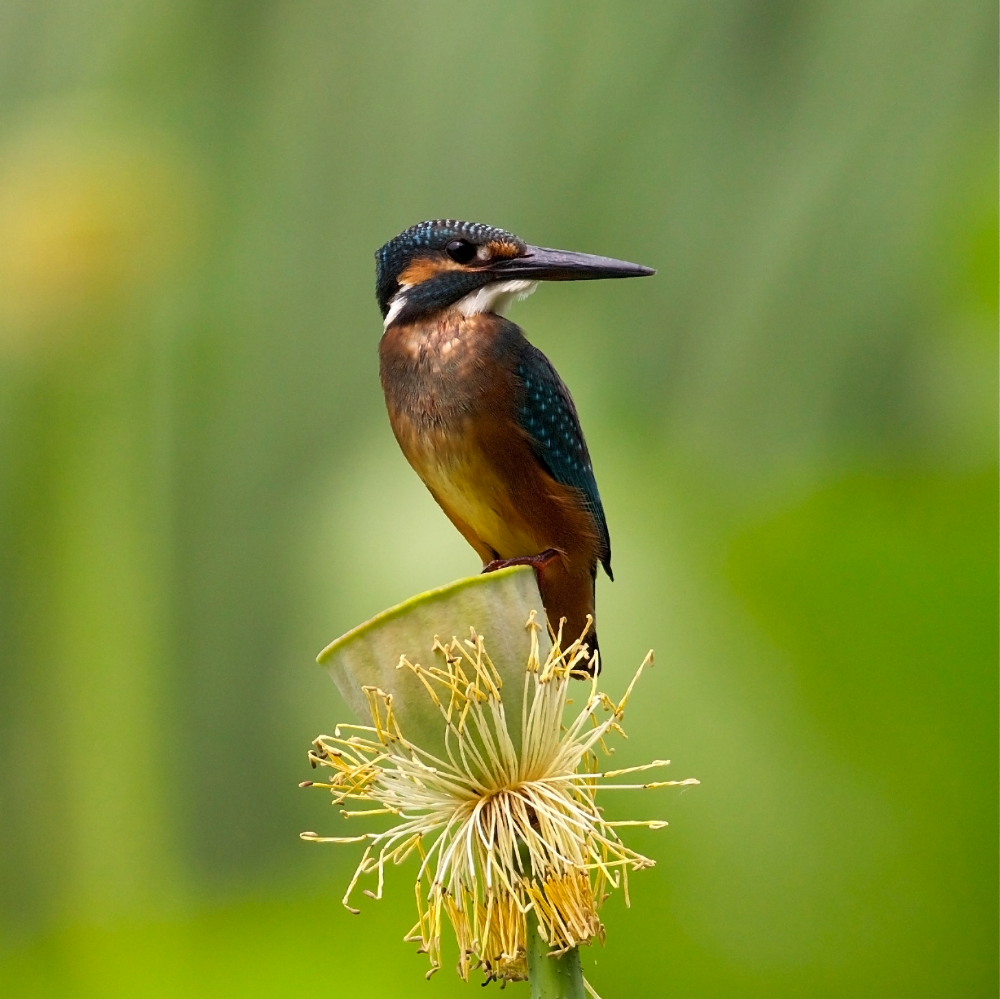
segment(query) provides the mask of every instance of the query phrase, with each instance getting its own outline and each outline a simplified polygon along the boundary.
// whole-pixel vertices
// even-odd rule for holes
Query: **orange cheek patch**
[[[460,265],[448,259],[436,259],[424,257],[415,259],[403,270],[398,279],[401,285],[415,286],[446,272],[464,269]]]
[[[522,254],[522,247],[512,242],[500,240],[489,243],[490,257],[497,258],[507,259],[517,257]]]

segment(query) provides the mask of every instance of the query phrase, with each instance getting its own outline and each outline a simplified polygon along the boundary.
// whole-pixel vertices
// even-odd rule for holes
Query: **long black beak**
[[[649,276],[655,274],[655,270],[645,266],[612,258],[588,254],[528,245],[525,255],[494,262],[489,269],[505,278],[521,278],[531,280],[545,280],[562,281]]]

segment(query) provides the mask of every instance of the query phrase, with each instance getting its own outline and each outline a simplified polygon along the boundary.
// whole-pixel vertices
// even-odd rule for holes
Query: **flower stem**
[[[532,913],[528,920],[527,948],[528,974],[531,985],[531,999],[585,999],[586,995],[579,949],[574,948],[558,956],[550,956],[548,945],[538,932],[537,923]]]

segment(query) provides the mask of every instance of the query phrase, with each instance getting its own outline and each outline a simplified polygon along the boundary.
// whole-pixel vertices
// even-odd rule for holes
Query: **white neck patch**
[[[402,284],[399,291],[392,297],[382,328],[387,329],[394,322],[407,303],[406,291],[412,286],[408,284]]]
[[[513,302],[522,300],[534,292],[538,286],[538,282],[522,279],[511,280],[489,283],[472,292],[455,302],[451,307],[467,317],[487,312],[503,315]],[[407,292],[411,286],[403,284],[392,299],[383,324],[384,330],[393,323],[407,304]]]
[[[487,284],[458,300],[452,307],[467,316],[490,312],[502,315],[513,302],[522,300],[534,292],[538,286],[538,282],[524,279],[513,279]]]

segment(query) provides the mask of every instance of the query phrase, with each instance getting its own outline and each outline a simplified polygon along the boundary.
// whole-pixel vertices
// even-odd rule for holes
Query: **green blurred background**
[[[629,839],[659,863],[633,880],[633,908],[607,906],[608,943],[585,954],[587,975],[603,996],[995,997],[996,993],[996,476],[997,18],[994,4],[929,0],[722,2],[293,3],[270,0],[3,0],[0,16],[0,995],[25,997],[472,995],[448,968],[424,985],[425,959],[399,940],[412,921],[412,871],[396,871],[388,898],[353,918],[338,904],[358,850],[301,844],[299,830],[343,828],[323,794],[299,790],[309,741],[344,716],[338,697],[312,658],[326,642],[384,606],[477,569],[477,561],[405,464],[389,431],[378,382],[372,252],[409,223],[442,215],[490,222],[538,243],[634,259],[659,268],[650,281],[546,287],[512,312],[572,386],[588,435],[613,536],[617,582],[599,584],[606,688],[617,695],[649,646],[659,661],[631,710],[622,765],[664,755],[702,787],[612,802],[621,814],[669,817],[670,829]]]

